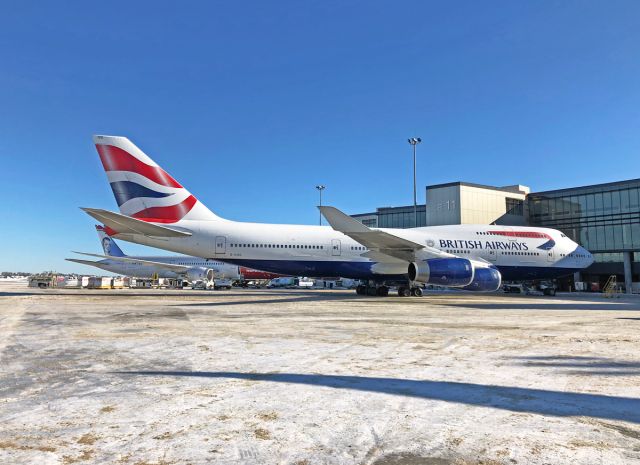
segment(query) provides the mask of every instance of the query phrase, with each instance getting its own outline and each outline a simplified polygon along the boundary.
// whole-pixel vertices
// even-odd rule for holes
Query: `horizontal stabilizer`
[[[119,234],[136,234],[155,237],[187,237],[193,235],[189,232],[181,231],[171,228],[165,226],[161,226],[143,221],[121,214],[101,209],[85,208],[80,208],[94,218],[115,231]]]
[[[96,257],[100,258],[109,259],[116,262],[127,263],[138,263],[142,265],[159,267],[164,269],[178,273],[182,273],[187,271],[189,267],[183,265],[169,264],[162,262],[153,261],[130,257],[120,257],[105,255],[86,253],[74,251],[76,253],[83,255]]]

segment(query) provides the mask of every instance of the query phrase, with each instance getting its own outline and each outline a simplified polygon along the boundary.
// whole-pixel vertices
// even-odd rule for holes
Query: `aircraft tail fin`
[[[108,256],[121,257],[127,257],[117,244],[106,232],[104,226],[96,225],[95,227],[97,232],[103,248],[104,254]]]
[[[101,135],[95,135],[93,139],[117,203],[122,214],[147,222],[156,223],[177,223],[183,220],[218,220],[219,218],[200,202],[187,190],[128,139],[124,137]]]

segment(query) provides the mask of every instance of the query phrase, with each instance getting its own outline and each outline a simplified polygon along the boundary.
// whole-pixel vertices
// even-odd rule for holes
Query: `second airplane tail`
[[[96,135],[94,141],[117,203],[122,214],[144,221],[154,223],[177,223],[183,220],[215,220],[219,218],[200,202],[187,190],[128,139],[124,137]]]
[[[119,257],[124,257],[126,256],[117,244],[106,232],[104,227],[100,225],[95,225],[96,229],[103,248],[104,254],[108,256]]]

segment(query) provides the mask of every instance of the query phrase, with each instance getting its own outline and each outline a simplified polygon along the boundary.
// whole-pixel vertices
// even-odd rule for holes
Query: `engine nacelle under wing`
[[[494,267],[476,267],[475,268],[474,278],[470,284],[462,288],[463,290],[478,291],[490,292],[498,290],[500,288],[502,279],[500,271]]]
[[[432,284],[443,286],[458,287],[462,287],[470,285],[474,278],[474,268],[473,264],[469,259],[452,257],[453,258],[437,258],[424,260],[410,263],[408,269],[409,279],[416,282]]]
[[[201,267],[191,267],[186,272],[186,277],[189,282],[194,282],[200,280],[206,281],[208,282],[213,281],[214,277],[214,270],[209,268]]]

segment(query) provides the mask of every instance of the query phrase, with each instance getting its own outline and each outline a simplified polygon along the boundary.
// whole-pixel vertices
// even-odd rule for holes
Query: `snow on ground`
[[[605,299],[600,296],[533,297],[452,293],[427,294],[423,299],[358,297],[351,291],[238,290],[214,292],[130,290],[119,291],[6,289],[0,290],[0,463],[247,464],[617,464],[640,463],[640,300],[636,298]]]

